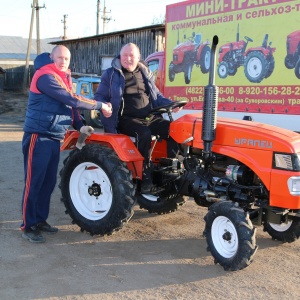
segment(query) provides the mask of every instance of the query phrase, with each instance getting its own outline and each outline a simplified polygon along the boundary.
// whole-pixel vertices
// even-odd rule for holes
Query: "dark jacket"
[[[122,115],[123,101],[123,97],[125,84],[124,73],[123,75],[120,59],[119,57],[115,57],[112,62],[112,67],[105,70],[101,77],[101,81],[96,92],[94,97],[97,101],[106,102],[111,102],[113,110],[112,117],[106,118],[101,115],[101,120],[104,127],[105,132],[113,133],[117,133],[118,119],[119,114]],[[163,105],[171,103],[172,101],[164,97],[161,93],[157,88],[152,78],[154,76],[150,70],[143,62],[139,62],[138,65],[144,77],[146,90],[149,91],[149,98],[153,109],[154,108]]]
[[[94,100],[72,94],[72,84],[70,71],[66,72],[60,72],[55,66],[48,53],[42,53],[35,59],[34,64],[36,71],[31,82],[25,121],[23,131],[29,133],[36,133],[44,135],[54,139],[63,139],[67,129],[72,125],[79,130],[83,124],[78,109],[97,109],[101,108],[102,103],[98,103]]]

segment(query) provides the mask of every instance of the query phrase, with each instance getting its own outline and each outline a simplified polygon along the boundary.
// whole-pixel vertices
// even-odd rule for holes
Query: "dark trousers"
[[[31,134],[25,133],[22,142],[22,149],[24,157],[24,164],[25,184],[22,201],[22,212],[23,222],[20,229],[27,229],[39,223],[47,220],[49,213],[51,195],[56,185],[57,172],[60,154],[60,141],[51,139],[37,134]]]
[[[168,144],[168,156],[173,157],[175,156],[173,149],[176,144],[175,141],[169,138],[169,134],[170,122],[166,120],[161,117],[152,117],[147,120],[143,119],[133,118],[124,117],[119,120],[119,132],[136,138],[136,144],[139,151],[144,158],[145,159],[144,163],[147,164],[149,163],[149,152],[151,145],[151,135],[159,135],[161,139],[166,139]]]

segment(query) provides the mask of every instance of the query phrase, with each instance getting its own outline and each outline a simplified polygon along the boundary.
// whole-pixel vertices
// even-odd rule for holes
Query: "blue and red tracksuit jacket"
[[[78,130],[83,124],[78,109],[101,109],[102,103],[97,101],[79,96],[72,93],[72,84],[70,71],[66,72],[60,72],[50,58],[49,53],[43,53],[36,57],[34,64],[36,71],[31,82],[25,121],[23,130],[27,133],[37,133],[59,140],[63,139],[67,129],[71,125]]]

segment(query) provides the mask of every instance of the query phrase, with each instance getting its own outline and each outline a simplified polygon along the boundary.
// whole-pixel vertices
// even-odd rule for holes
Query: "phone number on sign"
[[[279,87],[275,86],[273,87],[238,87],[238,94],[241,95],[300,95],[300,87],[284,86]]]

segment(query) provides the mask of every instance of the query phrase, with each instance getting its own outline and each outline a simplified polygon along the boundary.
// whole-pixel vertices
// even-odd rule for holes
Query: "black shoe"
[[[54,227],[53,227],[50,225],[45,221],[40,223],[39,223],[35,226],[42,232],[44,232],[50,234],[54,234],[58,232],[58,228]]]
[[[22,236],[24,239],[29,241],[33,243],[44,243],[46,240],[42,235],[39,230],[38,230],[36,226],[32,226],[31,228],[27,229],[25,229],[22,235]]]

